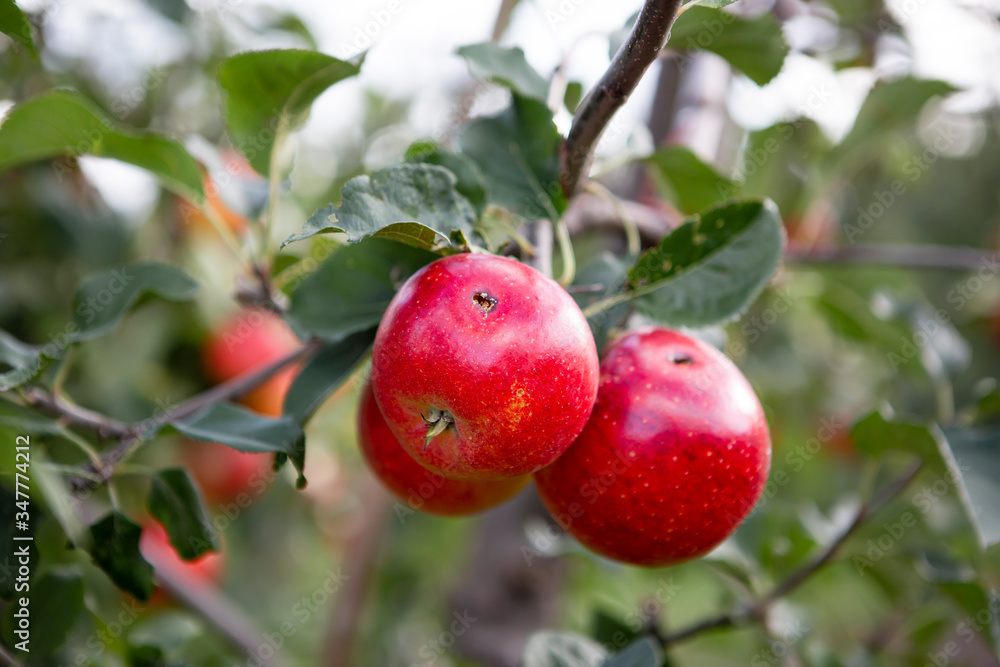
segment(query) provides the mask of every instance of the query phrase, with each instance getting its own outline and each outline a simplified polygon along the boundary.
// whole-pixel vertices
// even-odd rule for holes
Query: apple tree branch
[[[646,71],[659,54],[666,42],[682,0],[647,0],[641,10],[630,35],[620,48],[603,76],[576,112],[570,131],[560,150],[560,184],[565,195],[569,197],[576,193],[590,161],[599,138],[615,113],[629,97]]]

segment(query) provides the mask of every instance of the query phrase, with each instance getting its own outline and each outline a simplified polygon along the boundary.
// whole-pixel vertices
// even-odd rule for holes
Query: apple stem
[[[439,435],[455,423],[455,417],[448,412],[436,408],[432,408],[428,417],[421,415],[422,419],[428,426],[428,431],[425,437],[425,451],[433,438]]]

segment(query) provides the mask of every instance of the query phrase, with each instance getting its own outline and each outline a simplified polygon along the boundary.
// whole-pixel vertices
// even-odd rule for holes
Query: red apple
[[[189,561],[183,560],[170,542],[167,532],[159,522],[152,520],[144,525],[140,537],[140,552],[159,570],[167,570],[197,587],[216,586],[223,576],[224,560],[220,552],[208,552],[193,560]],[[153,602],[162,601],[161,593],[157,591],[154,595]]]
[[[598,361],[595,344],[585,318],[571,297],[555,281],[513,259],[483,254],[459,254],[434,261],[409,278],[392,300],[378,328],[372,357],[373,389],[385,419],[405,450],[424,466],[449,478],[486,481],[523,476],[553,462],[572,442],[583,427],[593,407],[597,389]]]
[[[187,441],[183,443],[182,454],[184,466],[191,474],[208,503],[219,504],[231,502],[244,493],[252,497],[263,493],[274,476],[273,469],[273,455],[241,452],[219,443]]]
[[[665,566],[704,555],[730,535],[749,514],[764,489],[770,467],[771,445],[767,423],[755,392],[734,364],[714,347],[666,329],[647,328],[630,332],[609,343],[601,365],[600,386],[595,410],[579,438],[557,462],[534,475],[541,497],[557,521],[590,550],[612,559],[643,566]]]
[[[375,400],[370,383],[363,390],[358,411],[358,438],[362,455],[380,481],[394,494],[413,509],[446,516],[472,514],[494,506],[512,497],[530,481],[528,476],[492,482],[479,482],[448,479],[423,467],[403,449],[387,425]]]
[[[203,352],[204,366],[210,377],[217,382],[226,381],[244,373],[270,364],[289,354],[299,347],[300,342],[288,326],[278,317],[269,311],[254,309],[240,312],[222,325],[210,338]],[[281,416],[284,398],[295,377],[297,370],[293,364],[279,372],[240,399],[243,404],[259,413],[271,416]]]

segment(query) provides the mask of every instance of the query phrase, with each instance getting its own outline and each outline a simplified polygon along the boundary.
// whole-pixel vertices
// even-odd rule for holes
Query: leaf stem
[[[281,174],[280,155],[288,134],[289,122],[287,113],[281,113],[278,122],[274,137],[269,164],[268,183],[268,202],[257,256],[258,265],[264,267],[269,266],[271,258],[270,242],[277,212],[280,190]]]
[[[562,270],[558,283],[564,287],[568,286],[574,281],[576,270],[575,256],[569,232],[565,221],[562,216],[558,216],[554,224],[554,228],[562,262]]]
[[[100,456],[94,448],[80,436],[65,426],[60,427],[60,435],[79,449],[86,455],[91,462],[92,466],[96,468],[101,465],[101,460]]]
[[[591,180],[586,184],[586,191],[597,196],[609,204],[620,219],[627,241],[627,252],[630,257],[637,257],[641,251],[641,239],[637,224],[626,209],[620,199],[616,196],[601,183]]]

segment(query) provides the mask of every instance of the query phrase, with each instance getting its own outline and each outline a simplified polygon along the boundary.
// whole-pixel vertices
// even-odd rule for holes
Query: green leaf
[[[646,252],[629,272],[629,284],[636,296],[634,302],[637,309],[657,321],[676,326],[705,326],[734,319],[752,302],[766,285],[777,268],[783,254],[784,232],[777,209],[769,200],[736,202],[713,208],[686,222],[663,239],[658,247]]]
[[[0,128],[0,172],[19,164],[51,157],[90,155],[118,160],[143,168],[157,176],[165,187],[193,201],[202,201],[204,197],[201,174],[195,161],[179,143],[155,134],[119,129],[116,123],[95,105],[78,93],[58,89],[18,104],[10,110]]]
[[[461,230],[468,239],[478,238],[474,228],[476,215],[471,203],[456,191],[457,179],[449,170],[435,165],[415,163],[403,163],[350,179],[341,190],[342,200],[340,206],[329,205],[315,213],[305,224],[301,232],[286,239],[282,246],[326,232],[345,232],[351,244],[372,236],[391,239],[427,250],[452,249],[450,236],[454,230]]]
[[[527,219],[557,218],[565,208],[566,202],[559,185],[559,166],[558,153],[561,137],[552,120],[552,114],[545,104],[514,94],[511,106],[497,116],[475,119],[464,127],[459,138],[462,151],[476,162],[484,176],[488,201],[499,205]]]
[[[659,149],[646,160],[663,189],[668,190],[668,198],[676,204],[685,213],[690,214],[704,209],[717,202],[726,200],[740,192],[740,186],[733,181],[722,176],[688,149],[680,146],[667,146]]]
[[[37,59],[38,55],[37,50],[32,34],[32,28],[26,17],[13,0],[0,0],[0,31],[21,44],[28,48],[29,52]]]
[[[543,103],[547,102],[549,82],[529,65],[521,48],[517,47],[502,47],[493,42],[486,42],[457,48],[457,53],[466,59],[471,72],[475,77],[500,84],[523,97],[534,99]]]
[[[336,343],[351,334],[367,330],[377,326],[387,306],[401,283],[422,267],[439,257],[435,254],[386,239],[370,238],[358,244],[344,247],[336,251],[313,273],[303,279],[291,297],[286,319],[301,339],[318,337]]]
[[[748,20],[710,6],[693,6],[678,17],[672,28],[666,48],[680,50],[702,49],[714,52],[759,85],[765,85],[779,73],[790,50],[784,38],[781,27],[771,15],[766,13],[755,19]]]
[[[567,84],[564,95],[564,104],[567,110],[571,113],[575,113],[583,98],[583,86],[581,82],[573,81]]]
[[[571,295],[582,309],[622,291],[626,283],[628,267],[625,261],[609,251],[604,251],[578,269],[575,276],[574,286],[603,285],[604,289],[599,292],[576,292]],[[587,317],[598,351],[603,350],[613,330],[625,319],[629,312],[629,307],[626,302]]]
[[[130,655],[162,659],[166,655],[179,650],[190,643],[205,635],[206,628],[199,622],[184,612],[167,610],[157,613],[137,626],[128,634],[127,639],[130,649]],[[164,664],[154,662],[151,664]]]
[[[43,346],[33,346],[19,341],[0,329],[0,376],[0,392],[10,390],[34,380],[46,367],[48,355],[42,354],[47,348]],[[54,346],[47,351],[54,355],[62,351]]]
[[[581,635],[567,632],[546,632],[533,633],[528,639],[522,652],[521,667],[592,667],[603,664],[607,656],[606,651],[593,640]]]
[[[958,474],[956,479],[959,495],[973,524],[980,546],[984,551],[991,546],[1000,542],[1000,513],[996,512],[1000,504],[1000,427],[991,425],[943,429],[945,439],[955,460]]]
[[[456,179],[455,189],[475,207],[477,213],[481,213],[486,204],[486,190],[482,173],[474,161],[466,155],[448,151],[432,143],[426,142],[418,142],[409,147],[406,154],[407,161],[438,165],[447,169],[455,175]]]
[[[225,93],[225,116],[229,132],[235,145],[241,150],[256,170],[262,174],[268,174],[275,137],[283,123],[285,128],[291,128],[302,122],[316,98],[328,88],[341,80],[357,75],[361,64],[354,64],[314,51],[289,49],[246,52],[235,55],[223,61],[219,68],[218,80]]]
[[[882,139],[889,133],[911,125],[916,121],[924,105],[934,97],[945,95],[956,90],[952,85],[941,81],[916,79],[908,76],[891,82],[881,82],[874,87],[865,100],[850,131],[834,150],[831,160],[840,162],[856,153],[860,156],[866,156],[874,151],[878,151],[883,144]]]
[[[84,523],[77,511],[78,499],[70,492],[65,476],[50,467],[44,448],[32,447],[31,458],[32,481],[36,486],[48,512],[54,518],[70,541],[75,547],[89,550],[91,539],[89,527]]]
[[[73,338],[77,342],[87,341],[105,334],[112,330],[133,304],[145,293],[151,293],[169,301],[183,301],[191,299],[198,289],[198,284],[181,270],[171,266],[155,262],[139,262],[110,269],[87,278],[78,287],[73,300],[74,323],[78,329]]]
[[[992,377],[989,381],[992,385],[988,389],[978,400],[973,413],[973,421],[978,424],[984,424],[996,422],[1000,422],[1000,388]]]
[[[21,435],[59,435],[64,429],[55,420],[40,414],[28,408],[6,401],[0,401],[0,426],[5,427],[14,432]]]
[[[300,423],[306,423],[325,400],[343,384],[363,357],[367,354],[375,337],[375,329],[370,329],[349,336],[339,342],[327,344],[313,357],[297,375],[284,399],[284,412],[292,416]]]
[[[610,657],[603,663],[601,667],[662,667],[664,659],[664,654],[660,645],[650,638],[646,637],[631,644],[622,651]]]
[[[141,601],[148,600],[154,588],[153,575],[153,567],[144,559],[139,550],[140,526],[118,511],[112,511],[90,527],[92,542],[90,552],[94,561],[111,579],[119,588],[130,593]]]
[[[301,427],[292,417],[285,415],[276,419],[262,416],[245,408],[228,403],[217,403],[184,420],[176,420],[170,423],[183,435],[196,441],[217,442],[246,453],[278,453],[288,456],[299,474],[298,483],[300,487],[306,482],[303,474],[305,451],[305,437]]]
[[[208,551],[218,551],[220,547],[216,531],[212,529],[197,488],[187,472],[181,468],[164,469],[152,476],[150,493],[148,499],[148,507],[150,514],[162,524],[168,533],[171,542],[180,556],[186,560],[193,560]]]
[[[922,458],[927,467],[939,473],[948,471],[957,472],[957,466],[944,438],[938,427],[890,420],[889,410],[878,410],[870,413],[856,422],[851,430],[851,437],[857,450],[870,457],[878,458],[890,452],[902,452],[914,454]]]
[[[45,573],[32,583],[30,588],[31,654],[50,655],[64,644],[71,630],[85,608],[84,601],[84,582],[78,573],[70,570],[52,570]]]
[[[617,617],[601,609],[596,609],[593,613],[590,635],[603,646],[618,647],[625,646],[637,638],[637,632]]]

